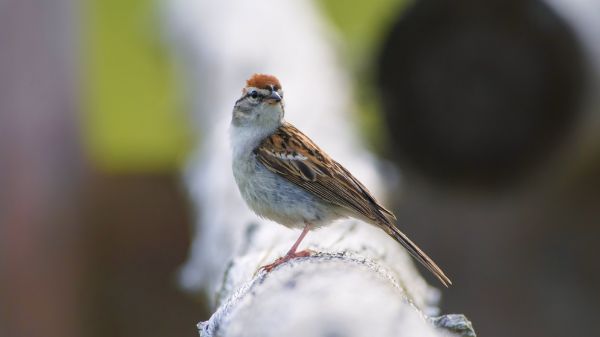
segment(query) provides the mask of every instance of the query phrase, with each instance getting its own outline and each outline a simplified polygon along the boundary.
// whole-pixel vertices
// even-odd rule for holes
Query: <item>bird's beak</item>
[[[282,99],[280,95],[275,91],[272,91],[270,96],[267,98],[268,102],[272,104],[275,103],[280,102]]]

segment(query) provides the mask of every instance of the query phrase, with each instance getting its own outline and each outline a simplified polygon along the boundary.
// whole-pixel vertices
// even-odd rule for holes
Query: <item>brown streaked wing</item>
[[[313,142],[300,131],[290,124],[284,123],[274,134],[266,138],[254,151],[259,161],[268,169],[304,189],[325,200],[370,219],[406,248],[408,252],[428,269],[446,286],[451,284],[450,280],[431,258],[429,258],[426,254],[394,225],[395,216],[378,203],[366,188],[347,170],[341,165],[332,159]]]
[[[299,130],[288,123],[284,123],[275,133],[265,139],[255,151],[258,159],[266,168],[278,174],[299,186],[325,200],[377,222],[391,223],[390,218],[395,219],[394,215],[379,204],[367,189],[347,170],[341,165],[332,159],[311,140]]]

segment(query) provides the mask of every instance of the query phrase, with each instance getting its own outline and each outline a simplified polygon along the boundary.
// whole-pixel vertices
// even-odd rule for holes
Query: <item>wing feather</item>
[[[369,219],[375,222],[384,221],[388,218],[395,219],[394,215],[377,202],[365,186],[360,183],[354,176],[341,165],[332,159],[311,140],[300,131],[287,122],[272,135],[265,139],[255,151],[258,160],[270,170],[281,175],[292,182],[326,200]]]
[[[406,248],[411,255],[431,271],[447,287],[451,282],[437,265],[427,255],[396,227],[394,214],[383,207],[377,201],[363,184],[341,165],[331,158],[303,133],[289,123],[284,123],[275,133],[265,139],[254,151],[257,158],[266,168],[322,199],[341,207],[360,217],[366,218],[383,229]]]

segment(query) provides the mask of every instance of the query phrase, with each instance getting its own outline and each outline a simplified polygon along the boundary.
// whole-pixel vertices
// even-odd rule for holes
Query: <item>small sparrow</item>
[[[309,231],[329,224],[338,218],[352,217],[365,221],[380,228],[405,247],[411,255],[429,270],[446,286],[452,283],[444,273],[424,252],[396,227],[394,214],[382,206],[363,185],[346,169],[330,157],[296,127],[284,121],[283,91],[277,77],[255,73],[247,82],[241,97],[235,102],[231,124],[231,139],[233,154],[232,168],[237,185],[245,202],[259,216],[279,223],[289,228],[303,228],[302,232],[287,254],[262,269],[269,271],[284,262],[297,257],[310,256],[310,251],[297,251],[298,246]]]

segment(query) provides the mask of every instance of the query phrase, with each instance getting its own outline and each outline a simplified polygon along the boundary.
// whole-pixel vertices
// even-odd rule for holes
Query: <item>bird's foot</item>
[[[301,251],[292,253],[288,253],[284,256],[279,258],[272,263],[267,265],[262,266],[260,269],[266,271],[267,273],[271,271],[278,266],[286,262],[295,258],[306,257],[311,256],[314,252],[310,250],[305,250]]]

